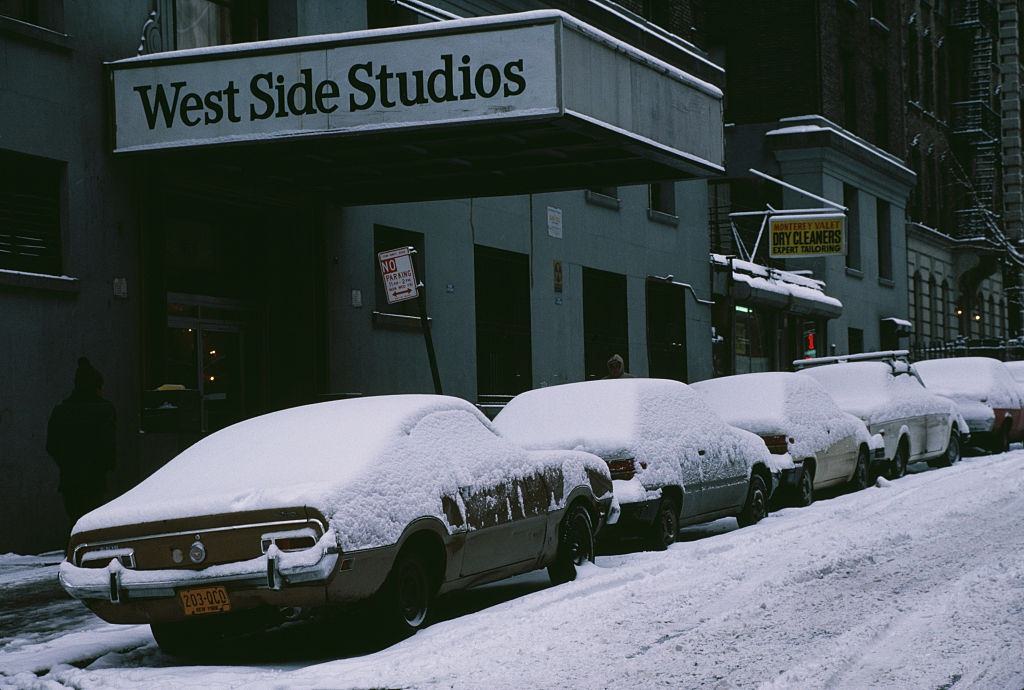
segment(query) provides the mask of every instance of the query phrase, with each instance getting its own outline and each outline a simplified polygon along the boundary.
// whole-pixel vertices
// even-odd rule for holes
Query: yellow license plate
[[[231,606],[227,591],[223,586],[213,586],[215,587],[196,588],[179,591],[179,599],[186,615],[198,615],[231,611]]]

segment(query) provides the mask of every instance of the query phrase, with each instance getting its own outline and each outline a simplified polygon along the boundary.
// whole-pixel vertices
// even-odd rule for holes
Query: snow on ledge
[[[879,157],[908,174],[916,178],[916,174],[904,165],[902,161],[890,153],[866,141],[847,132],[830,121],[819,116],[797,116],[780,119],[780,122],[816,122],[825,123],[827,127],[820,124],[798,124],[788,125],[768,131],[764,136],[780,136],[820,132],[830,132],[846,140],[873,155]]]
[[[147,63],[188,58],[205,58],[260,50],[314,47],[337,42],[350,42],[371,38],[385,39],[429,35],[439,30],[472,29],[488,27],[513,26],[559,20],[567,27],[606,44],[640,62],[644,63],[669,77],[686,84],[718,99],[723,98],[723,92],[718,87],[637,48],[560,10],[536,10],[524,12],[494,15],[378,29],[371,29],[340,33],[313,35],[263,41],[231,44],[156,53],[126,58],[106,63],[115,66],[143,66]],[[709,62],[694,53],[695,58]]]
[[[788,271],[776,269],[740,259],[732,259],[732,277],[733,281],[745,284],[752,288],[781,295],[799,298],[843,309],[843,303],[838,299],[824,293],[825,282]],[[723,255],[711,253],[710,258],[713,265],[728,266],[730,260]]]

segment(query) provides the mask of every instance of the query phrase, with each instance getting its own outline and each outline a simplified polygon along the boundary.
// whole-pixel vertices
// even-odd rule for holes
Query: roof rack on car
[[[909,363],[909,350],[890,350],[884,351],[823,357],[793,360],[794,369],[810,368],[816,366],[850,362],[876,361],[885,362],[893,366],[896,362]]]

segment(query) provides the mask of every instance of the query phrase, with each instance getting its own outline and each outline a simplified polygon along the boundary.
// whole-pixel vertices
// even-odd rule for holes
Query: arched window
[[[933,340],[940,338],[939,325],[938,300],[936,281],[934,275],[930,275],[928,281],[929,292],[928,295],[928,308],[930,324],[929,337]]]
[[[985,312],[985,303],[983,295],[980,290],[975,296],[973,308],[971,312],[971,320],[970,337],[979,338],[984,336]]]
[[[912,298],[913,302],[912,306],[914,317],[914,335],[915,343],[919,346],[923,346],[923,317],[922,312],[923,308],[922,289],[922,282],[920,272],[915,272],[913,276]]]
[[[943,321],[943,328],[942,335],[943,339],[947,341],[952,339],[952,325],[954,321],[952,307],[950,299],[950,291],[948,281],[943,280],[941,288]]]
[[[1006,339],[1010,337],[1008,330],[1006,302],[1005,299],[1000,299],[999,304],[1000,337]]]
[[[989,324],[987,330],[989,336],[994,338],[999,336],[997,326],[997,322],[998,318],[996,308],[996,301],[993,294],[990,292],[988,299],[988,313],[987,315]]]

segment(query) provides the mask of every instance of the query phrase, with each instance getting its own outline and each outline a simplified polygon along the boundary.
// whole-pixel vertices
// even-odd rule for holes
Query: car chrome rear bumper
[[[174,597],[177,589],[215,585],[224,585],[231,589],[263,589],[276,590],[292,585],[326,582],[334,572],[339,558],[339,550],[335,547],[324,548],[319,545],[305,552],[283,553],[261,556],[248,561],[214,566],[201,571],[181,570],[156,570],[138,571],[123,567],[119,561],[113,561],[106,568],[79,568],[64,560],[59,569],[59,581],[68,594],[79,600],[99,599],[117,603],[131,600]]]

